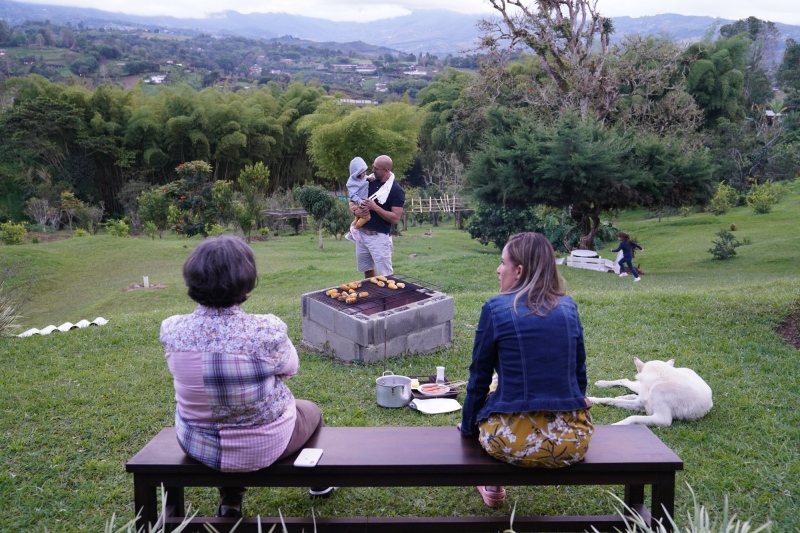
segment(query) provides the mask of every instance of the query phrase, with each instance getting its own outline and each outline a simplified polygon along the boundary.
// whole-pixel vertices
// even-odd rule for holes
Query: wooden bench
[[[613,272],[618,274],[620,273],[619,266],[616,262],[600,257],[589,257],[571,256],[573,255],[567,257],[565,263],[567,266],[592,270],[603,272]]]
[[[670,524],[665,515],[674,516],[675,473],[683,468],[683,462],[644,425],[627,426],[597,426],[585,460],[576,465],[559,469],[520,468],[493,459],[473,440],[463,439],[455,427],[323,427],[312,437],[306,447],[323,448],[324,453],[318,465],[312,468],[296,468],[291,457],[260,471],[247,473],[223,473],[204,466],[185,455],[177,443],[174,428],[165,428],[126,464],[126,471],[133,473],[135,509],[142,512],[138,527],[154,524],[158,516],[158,488],[163,485],[167,493],[167,525],[179,523],[184,515],[184,487],[244,486],[249,487],[308,487],[312,486],[377,487],[507,485],[623,485],[623,501],[653,524],[659,521],[669,530]],[[509,516],[447,517],[359,517],[315,518],[317,532],[375,532],[379,533],[497,531],[509,528]],[[514,516],[514,531],[584,531],[594,527],[600,531],[624,530],[623,518],[616,514],[596,516]],[[201,523],[210,523],[220,531],[229,531],[236,519],[195,517],[188,531],[206,531]],[[311,517],[283,518],[290,532],[315,531]],[[257,531],[257,518],[247,517],[235,531]],[[279,518],[260,518],[266,532]],[[651,507],[646,508],[645,485],[651,485]],[[480,498],[474,490],[469,497]],[[343,497],[341,491],[331,497]]]

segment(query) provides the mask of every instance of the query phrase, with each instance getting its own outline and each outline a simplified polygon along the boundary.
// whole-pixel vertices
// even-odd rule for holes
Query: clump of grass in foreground
[[[730,516],[727,495],[724,502],[722,521],[712,521],[705,506],[699,504],[691,487],[687,485],[692,495],[694,509],[694,513],[687,513],[687,522],[683,530],[673,517],[667,517],[672,533],[758,533],[764,531],[771,531],[771,521],[753,529],[748,521],[742,522],[737,519],[736,515]],[[667,533],[666,524],[660,523],[654,528],[637,512],[631,509],[620,499],[615,494],[611,495],[622,505],[622,509],[616,510],[623,519],[626,527],[621,533]],[[510,517],[511,527],[503,533],[515,533],[513,529],[513,523],[516,507],[516,503]],[[592,531],[597,532],[596,528],[592,527]]]

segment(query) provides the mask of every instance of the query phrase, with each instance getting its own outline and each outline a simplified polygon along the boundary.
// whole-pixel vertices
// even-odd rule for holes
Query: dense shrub
[[[766,214],[771,212],[773,206],[777,203],[779,198],[778,193],[774,185],[770,181],[765,183],[751,187],[745,197],[747,206],[752,207],[755,213],[760,214]]]
[[[13,245],[22,244],[25,242],[25,238],[27,231],[24,225],[20,224],[14,224],[10,222],[6,222],[0,225],[0,242],[6,245]]]
[[[334,206],[323,221],[322,225],[323,229],[336,238],[340,240],[349,230],[353,219],[353,215],[346,202],[337,201]]]
[[[710,202],[707,210],[718,216],[726,212],[738,204],[739,198],[739,193],[732,187],[725,185],[724,182],[720,182],[717,192]]]
[[[109,234],[119,237],[125,237],[129,236],[130,226],[123,220],[118,220],[114,221],[111,221],[105,224],[106,230]]]
[[[742,245],[733,235],[730,231],[724,229],[716,234],[720,239],[712,241],[713,247],[708,250],[715,258],[721,260],[729,258],[736,255],[735,248]]]

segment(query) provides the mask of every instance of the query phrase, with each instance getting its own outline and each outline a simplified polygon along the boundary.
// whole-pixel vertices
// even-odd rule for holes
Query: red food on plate
[[[422,393],[428,395],[437,395],[444,394],[450,391],[450,387],[433,383],[420,385],[418,390]]]

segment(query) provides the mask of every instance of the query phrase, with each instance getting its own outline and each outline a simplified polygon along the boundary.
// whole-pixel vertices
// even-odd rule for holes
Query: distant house
[[[6,50],[4,49],[0,49],[0,56],[6,55]]]
[[[377,92],[388,92],[388,88],[387,83],[383,82],[376,83],[375,90]]]
[[[376,103],[371,100],[367,99],[356,99],[344,98],[340,98],[338,101],[341,103],[360,105],[372,105]]]
[[[165,75],[154,75],[149,78],[148,83],[157,84],[164,84],[167,76]]]

